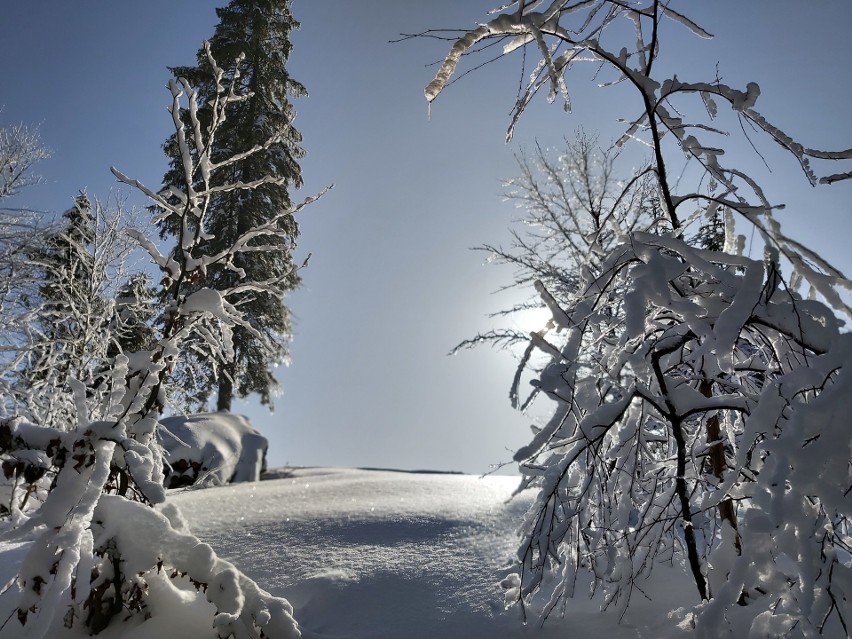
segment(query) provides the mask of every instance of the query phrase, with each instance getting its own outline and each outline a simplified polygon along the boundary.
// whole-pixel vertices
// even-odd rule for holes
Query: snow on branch
[[[37,129],[30,128],[23,124],[17,126],[0,128],[0,199],[11,197],[17,194],[24,188],[40,182],[40,178],[32,173],[34,165],[51,155],[41,142]]]
[[[653,198],[635,200],[636,224],[616,208],[622,200],[607,186],[598,206],[582,206],[591,182],[609,183],[588,161],[562,167],[544,162],[542,181],[524,164],[520,202],[529,212],[530,229],[514,233],[511,248],[489,247],[496,260],[517,267],[516,283],[532,284],[551,319],[544,330],[532,333],[511,386],[510,401],[520,407],[519,382],[526,368],[532,370],[534,393],[552,399],[553,414],[514,455],[524,477],[520,489],[534,486],[539,496],[523,522],[515,574],[505,579],[506,601],[527,608],[543,597],[545,617],[573,594],[582,572],[604,593],[604,605],[622,614],[657,564],[680,564],[695,586],[696,606],[672,614],[700,636],[781,634],[798,637],[849,633],[852,605],[843,594],[851,582],[852,451],[845,417],[852,408],[849,366],[852,362],[852,337],[835,313],[852,319],[848,298],[852,282],[817,253],[784,233],[773,213],[779,209],[755,179],[734,164],[727,145],[723,106],[736,124],[749,123],[795,159],[811,186],[852,178],[848,167],[822,172],[816,163],[849,163],[852,150],[813,150],[776,126],[756,108],[761,89],[754,81],[739,89],[716,80],[691,82],[659,75],[660,23],[671,19],[703,39],[712,35],[666,1],[558,0],[552,2],[508,2],[455,41],[424,94],[430,105],[446,88],[466,57],[481,51],[486,40],[505,41],[503,55],[536,50],[539,60],[513,108],[507,138],[538,90],[549,86],[548,101],[561,94],[568,107],[569,72],[578,62],[590,60],[614,71],[614,82],[632,85],[637,104],[618,147],[633,139],[646,143],[652,154]],[[668,137],[703,173],[697,187],[671,178]],[[737,222],[750,224],[764,244],[764,260],[747,258]],[[619,16],[632,21],[634,39],[619,47],[620,31],[609,28]]]
[[[688,129],[703,129],[705,125],[685,123],[670,114],[665,106],[667,99],[678,93],[697,93],[706,101],[711,94],[723,98],[731,107],[761,129],[796,158],[811,183],[830,183],[850,178],[850,172],[841,172],[819,177],[812,170],[808,158],[835,161],[852,159],[852,149],[829,151],[808,148],[771,123],[753,108],[759,94],[759,85],[751,82],[743,92],[718,82],[682,82],[676,77],[659,81],[651,77],[657,25],[662,18],[675,20],[701,38],[713,37],[688,17],[676,11],[666,3],[646,2],[638,6],[612,0],[599,0],[592,2],[571,2],[563,0],[552,3],[544,12],[535,12],[521,2],[519,11],[507,11],[459,38],[448,53],[435,76],[424,91],[427,101],[432,103],[446,87],[464,57],[474,52],[474,46],[487,39],[512,38],[503,50],[506,55],[535,41],[541,55],[541,62],[532,74],[528,87],[514,108],[507,138],[511,138],[513,128],[532,98],[545,83],[550,86],[550,101],[558,92],[564,96],[566,110],[570,110],[566,77],[576,62],[582,59],[578,54],[585,53],[613,68],[620,78],[629,80],[638,90],[643,112],[625,134],[627,140],[644,128],[651,134],[653,147],[658,147],[663,128],[673,133],[686,153],[701,161],[713,176],[736,193],[732,177],[718,162],[719,149],[701,143],[695,136],[687,134]],[[619,14],[630,17],[637,26],[638,39],[632,50],[623,47],[618,54],[601,44],[603,34]],[[558,47],[568,47],[556,59],[550,52]],[[651,27],[651,41],[644,36],[643,23]],[[658,155],[658,170],[664,172],[664,165]],[[638,66],[632,66],[631,60],[638,60]]]
[[[539,499],[526,526],[520,564],[522,589],[516,596],[523,602],[540,589],[553,552],[570,567],[569,576],[585,568],[591,570],[611,601],[626,607],[634,583],[653,568],[652,558],[664,556],[679,543],[667,521],[711,516],[715,507],[759,479],[757,487],[773,480],[763,465],[781,453],[758,455],[757,450],[774,450],[784,441],[784,455],[791,468],[807,468],[809,463],[792,452],[828,439],[845,451],[850,448],[839,425],[801,430],[781,425],[793,418],[804,421],[846,377],[837,375],[852,354],[848,335],[840,335],[828,309],[764,287],[762,262],[691,247],[679,239],[634,233],[629,245],[613,253],[595,280],[587,280],[563,323],[574,328],[558,356],[548,347],[553,359],[537,384],[560,403],[552,418],[516,456],[529,484],[538,485]],[[606,300],[599,293],[622,280],[631,292],[624,304],[626,330],[612,349],[612,358],[592,365],[577,353],[594,335],[589,319]],[[706,479],[708,450],[704,443],[706,415],[715,414],[739,455],[722,484]],[[818,517],[847,516],[846,469],[834,480],[825,480],[808,493],[835,504]],[[703,551],[696,536],[686,542],[701,592],[709,594],[702,566],[713,563],[712,545]],[[740,528],[743,548],[767,548],[759,561],[771,563],[775,552],[757,531]],[[813,549],[808,560],[839,579],[849,569]],[[797,530],[815,525],[809,518],[788,520],[793,510],[773,511],[769,500],[763,506]],[[759,573],[751,573],[738,588],[751,594],[764,587]],[[584,538],[582,553],[564,555],[563,538]],[[760,595],[751,595],[757,615],[769,602]],[[714,600],[703,614],[708,627],[715,627],[709,611],[718,605]],[[804,615],[818,625],[822,621],[792,606],[790,614]],[[590,539],[578,527],[590,527],[601,532]],[[830,543],[842,544],[844,522]],[[715,384],[724,391],[709,397],[704,391]],[[764,438],[769,425],[777,429],[775,438]],[[840,453],[838,463],[846,465],[849,457]],[[630,362],[629,370],[618,366],[617,361]],[[778,402],[777,388],[787,400]]]
[[[23,457],[35,448],[41,453],[34,471],[22,464],[22,472],[53,478],[41,508],[21,518],[12,536],[36,535],[15,582],[18,609],[0,628],[0,635],[18,632],[23,624],[27,636],[48,637],[58,622],[70,627],[84,624],[92,634],[135,617],[141,621],[156,613],[143,594],[154,581],[167,590],[192,587],[216,608],[212,623],[221,636],[263,636],[272,639],[290,639],[300,636],[289,602],[269,594],[185,530],[178,513],[164,501],[162,449],[155,438],[171,372],[182,356],[202,350],[223,362],[235,356],[231,332],[236,325],[258,333],[222,292],[205,287],[188,294],[187,283],[212,258],[201,253],[205,216],[212,198],[220,193],[281,182],[273,175],[246,182],[224,183],[214,181],[217,170],[243,162],[269,145],[260,145],[247,152],[213,164],[208,151],[230,105],[242,98],[236,76],[229,77],[216,64],[207,48],[218,91],[206,126],[201,122],[195,90],[184,80],[169,82],[172,121],[181,155],[183,184],[158,193],[112,168],[117,179],[142,191],[154,205],[181,219],[180,237],[168,257],[139,230],[129,233],[165,273],[163,323],[149,350],[117,355],[99,374],[96,392],[82,380],[70,379],[74,408],[73,422],[62,428],[34,427],[18,421],[0,423],[0,453]],[[274,245],[256,241],[282,237],[275,220],[240,235],[229,249],[213,259],[225,259],[241,251],[269,249]],[[242,281],[239,290],[267,290],[275,285],[271,281]],[[281,215],[292,215],[317,198],[311,198]]]

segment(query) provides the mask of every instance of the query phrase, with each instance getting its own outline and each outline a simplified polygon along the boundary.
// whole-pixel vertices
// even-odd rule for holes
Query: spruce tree
[[[294,111],[290,98],[306,95],[305,88],[289,76],[286,66],[292,47],[289,34],[300,25],[291,15],[290,0],[233,0],[224,8],[216,9],[220,21],[209,44],[213,57],[225,68],[235,70],[249,96],[233,105],[227,119],[220,127],[209,154],[214,163],[275,139],[274,143],[244,160],[218,172],[217,181],[249,183],[266,175],[284,178],[284,184],[264,184],[256,189],[222,193],[211,202],[204,230],[203,251],[210,256],[233,244],[243,234],[292,206],[288,189],[303,184],[297,160],[304,155],[299,132],[292,125]],[[203,275],[189,285],[189,290],[206,287],[225,292],[244,280],[266,282],[268,289],[232,294],[228,299],[239,307],[255,331],[238,326],[233,333],[235,357],[231,362],[219,363],[200,355],[176,374],[191,405],[204,405],[216,389],[218,410],[230,410],[232,399],[258,393],[263,404],[271,406],[271,396],[277,385],[271,369],[287,358],[292,319],[283,299],[284,292],[294,289],[300,282],[291,258],[299,228],[294,218],[287,216],[278,226],[287,233],[276,252],[248,252],[210,264]],[[203,47],[197,52],[197,66],[170,68],[176,77],[186,78],[198,93],[200,105],[207,105],[216,92],[206,51]],[[163,146],[172,163],[164,178],[164,188],[181,184],[183,167],[174,136]],[[160,230],[163,237],[177,235],[181,220],[166,217]],[[209,110],[202,106],[199,120],[209,122]]]
[[[155,333],[152,325],[155,319],[154,300],[157,292],[149,283],[147,275],[143,273],[136,273],[127,279],[119,288],[115,297],[115,306],[110,328],[112,338],[106,355],[110,360],[120,353],[132,353],[153,349],[155,341]]]
[[[95,221],[90,200],[84,192],[80,192],[75,198],[74,205],[63,213],[61,230],[47,238],[41,252],[41,267],[45,270],[44,283],[40,290],[41,295],[48,309],[56,315],[53,328],[58,334],[70,330],[67,326],[63,327],[65,318],[61,312],[77,298],[86,294],[85,289],[81,290],[81,284],[91,280],[94,263],[91,247],[95,239]]]
[[[40,245],[30,253],[29,262],[41,281],[36,297],[27,301],[37,317],[32,326],[28,358],[21,374],[29,411],[47,425],[65,419],[70,409],[50,410],[53,392],[66,389],[69,378],[85,379],[104,354],[93,347],[93,339],[98,335],[106,302],[94,288],[95,257],[93,250],[96,232],[96,225],[91,203],[87,195],[82,192],[75,199],[73,206],[63,213],[58,229],[44,238]]]

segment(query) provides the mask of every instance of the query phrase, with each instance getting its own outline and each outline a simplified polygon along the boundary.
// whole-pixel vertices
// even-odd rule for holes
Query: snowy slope
[[[535,621],[524,627],[515,608],[503,611],[499,569],[515,551],[514,531],[533,497],[527,494],[505,503],[518,481],[514,478],[335,469],[301,469],[284,479],[179,493],[173,497],[198,535],[273,594],[284,595],[292,602],[305,638],[361,639],[539,637],[661,637],[661,630],[652,628],[667,620],[664,611],[637,600],[637,606],[620,627],[613,615],[597,612],[597,604],[584,598],[576,601],[568,620],[550,620],[541,630]],[[668,606],[673,588],[665,587]]]
[[[500,580],[516,546],[514,533],[533,497],[526,493],[506,503],[518,482],[515,478],[328,468],[278,471],[279,479],[204,489],[171,491],[169,501],[178,505],[194,533],[271,593],[289,598],[305,639],[491,639],[591,637],[658,639],[689,638],[667,615],[674,607],[694,604],[695,590],[680,574],[662,567],[654,572],[655,582],[641,584],[653,602],[637,596],[621,624],[611,612],[598,612],[599,603],[580,595],[572,601],[564,619],[552,618],[541,629],[533,611],[528,625],[522,625],[517,607],[504,611]],[[111,627],[98,636],[102,639],[215,639],[211,607],[190,588],[181,590],[154,584],[147,596],[158,615],[136,627]],[[4,584],[14,576],[27,544],[0,543],[0,578]],[[70,632],[57,627],[51,637],[67,639],[85,636],[80,629]],[[11,619],[0,636],[17,638],[20,627]],[[0,615],[10,616],[12,599],[0,595]]]

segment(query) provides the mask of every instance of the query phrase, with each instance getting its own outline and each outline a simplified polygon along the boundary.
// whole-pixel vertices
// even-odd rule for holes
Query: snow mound
[[[226,412],[215,412],[187,416],[181,415],[168,417],[161,420],[158,435],[168,466],[165,470],[165,484],[167,488],[176,488],[190,485],[219,486],[229,483],[259,481],[261,473],[265,470],[268,440],[255,429],[246,417]]]
[[[669,611],[695,602],[688,583],[678,580],[682,572],[661,565],[653,580],[638,584],[652,601],[640,596],[620,624],[617,612],[600,612],[601,596],[590,598],[587,583],[577,585],[577,598],[568,602],[564,617],[556,613],[540,628],[537,609],[529,609],[525,625],[517,606],[505,610],[503,582],[516,551],[518,536],[514,533],[534,499],[532,490],[508,500],[519,483],[519,477],[413,473],[341,468],[292,468],[276,473],[280,479],[225,487],[214,491],[185,491],[169,496],[191,523],[193,532],[272,594],[288,598],[304,639],[562,639],[567,636],[618,639],[690,639],[691,629],[681,630]]]

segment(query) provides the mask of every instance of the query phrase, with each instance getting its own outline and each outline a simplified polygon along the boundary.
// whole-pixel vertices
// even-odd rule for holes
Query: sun
[[[536,307],[517,312],[512,315],[512,320],[519,330],[526,334],[542,330],[552,317],[550,310],[546,307]]]

